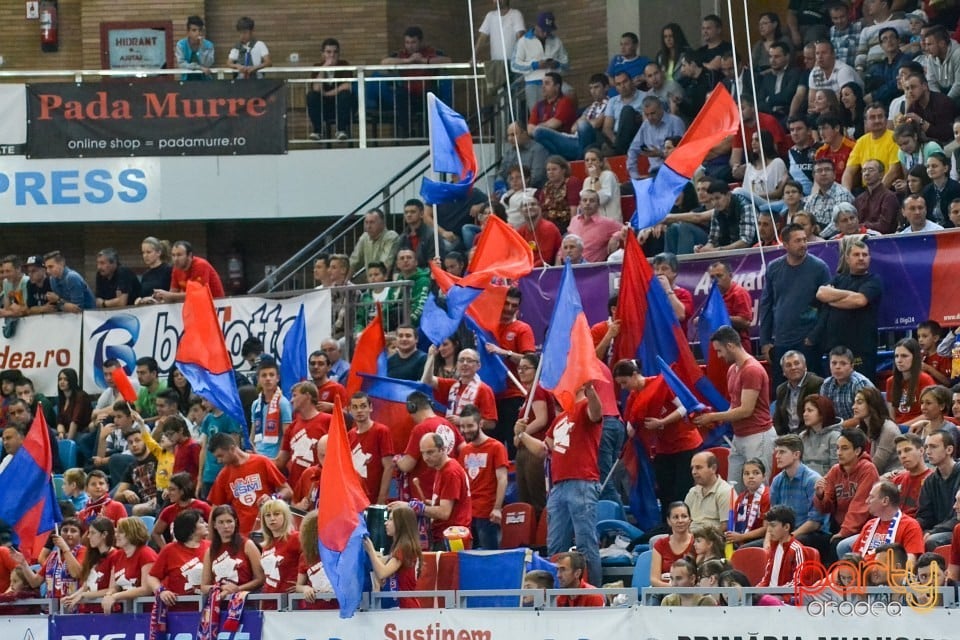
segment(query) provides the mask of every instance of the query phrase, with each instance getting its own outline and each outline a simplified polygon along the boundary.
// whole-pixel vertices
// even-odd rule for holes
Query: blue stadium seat
[[[145,515],[143,516],[139,516],[142,521],[146,527],[148,533],[152,532],[155,524],[156,518],[153,516]]]
[[[652,550],[647,550],[639,555],[635,564],[631,583],[632,587],[638,589],[638,595],[642,597],[642,588],[651,586],[650,579],[650,570],[652,562]]]
[[[618,502],[610,500],[599,500],[596,507],[597,519],[598,522],[605,520],[621,520],[625,521],[626,517],[623,505]]]
[[[77,444],[72,440],[66,439],[58,440],[58,451],[60,460],[63,467],[65,469],[73,468],[77,466]]]
[[[63,485],[64,481],[63,476],[59,474],[54,474],[52,478],[56,496],[58,501],[67,500],[67,496],[63,493]]]

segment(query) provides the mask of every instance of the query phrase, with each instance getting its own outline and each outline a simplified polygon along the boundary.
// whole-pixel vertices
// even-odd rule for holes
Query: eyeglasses
[[[458,363],[477,363],[480,361],[477,359],[471,358],[459,357],[457,360]]]

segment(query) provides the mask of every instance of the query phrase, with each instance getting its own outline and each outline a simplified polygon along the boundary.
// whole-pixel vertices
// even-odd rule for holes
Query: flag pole
[[[530,389],[527,393],[528,393],[523,419],[527,420],[530,414],[536,389],[539,384],[544,358],[542,354],[541,354]]]
[[[428,92],[427,96],[428,102],[428,144],[431,156],[429,179],[436,181],[437,175],[434,169],[433,146],[433,138],[432,123],[429,118],[429,114],[436,108],[434,104],[437,98],[434,93]],[[439,263],[440,255],[440,244],[438,214],[438,206],[432,203],[433,211],[433,221],[435,258]],[[440,263],[441,268],[443,263]]]

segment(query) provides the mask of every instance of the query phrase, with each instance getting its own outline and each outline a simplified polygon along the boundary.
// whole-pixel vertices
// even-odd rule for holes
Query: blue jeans
[[[583,554],[586,560],[588,571],[587,582],[594,583],[602,580],[602,569],[599,554],[599,544],[596,527],[596,512],[600,483],[586,480],[567,480],[555,484],[551,490],[547,500],[548,520],[547,542],[550,555],[568,550],[572,545],[576,545],[578,551]]]
[[[608,475],[618,459],[623,448],[626,435],[624,425],[617,416],[603,416],[602,431],[598,455],[598,463],[601,484],[607,480]],[[603,488],[600,499],[622,502],[616,479],[619,474],[615,473]]]
[[[678,255],[693,254],[695,245],[702,245],[706,243],[708,238],[708,233],[701,227],[692,223],[678,222],[668,226],[665,235],[665,251]]]
[[[475,239],[481,231],[481,226],[474,224],[464,224],[461,230],[463,245],[468,251],[474,246]]]
[[[495,550],[499,549],[500,533],[500,526],[490,521],[489,518],[472,518],[471,527],[474,538],[473,545],[474,548],[481,548],[485,550]]]
[[[542,145],[552,154],[560,155],[568,160],[578,160],[582,159],[584,149],[596,141],[596,133],[592,126],[585,122],[579,122],[576,135],[558,131],[539,125],[534,131],[533,138]]]

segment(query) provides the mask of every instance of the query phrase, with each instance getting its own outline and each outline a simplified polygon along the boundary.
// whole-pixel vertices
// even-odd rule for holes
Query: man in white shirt
[[[943,230],[942,226],[928,219],[927,218],[927,210],[925,200],[921,194],[912,193],[906,196],[903,202],[901,211],[904,218],[908,222],[908,226],[901,230],[900,234],[918,233]]]
[[[852,67],[836,59],[835,51],[831,42],[827,41],[820,41],[815,44],[815,56],[816,64],[810,72],[808,86],[808,109],[812,111],[814,107],[813,102],[817,89],[831,89],[839,95],[841,87],[849,82],[855,82],[862,87],[864,82]]]
[[[490,47],[490,61],[499,61],[501,67],[504,60],[508,61],[512,58],[517,40],[524,35],[525,29],[524,19],[520,11],[510,7],[510,0],[499,0],[499,12],[495,9],[488,12],[479,28],[479,36],[476,43],[475,54],[477,61],[481,59],[481,50],[489,41]]]
[[[262,78],[263,74],[258,72],[263,68],[272,66],[271,57],[267,45],[254,37],[253,33],[255,25],[254,20],[248,17],[242,17],[237,21],[236,28],[240,35],[240,42],[232,48],[228,56],[228,66],[237,70],[239,79]]]

